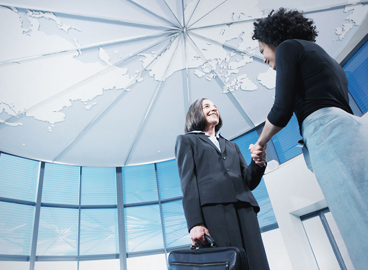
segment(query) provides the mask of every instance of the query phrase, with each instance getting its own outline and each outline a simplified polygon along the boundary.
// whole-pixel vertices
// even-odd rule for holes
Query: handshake
[[[267,144],[263,146],[262,146],[257,143],[255,145],[251,144],[249,147],[249,151],[251,152],[251,156],[254,162],[261,167],[265,167],[267,165],[266,158],[266,152]]]

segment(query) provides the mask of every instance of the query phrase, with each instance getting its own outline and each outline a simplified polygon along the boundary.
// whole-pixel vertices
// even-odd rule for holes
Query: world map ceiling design
[[[66,1],[26,0],[0,1],[0,151],[21,156],[50,162],[88,166],[122,166],[155,162],[174,158],[174,148],[176,136],[183,133],[186,112],[190,104],[199,97],[207,97],[217,105],[224,121],[222,135],[231,140],[259,125],[265,120],[274,100],[275,72],[263,63],[263,59],[258,50],[258,42],[251,39],[254,19],[267,16],[271,10],[281,7],[294,8],[302,11],[316,23],[319,34],[317,42],[335,58],[340,54],[367,15],[367,1],[324,1],[258,0],[114,0],[104,1],[90,0]]]

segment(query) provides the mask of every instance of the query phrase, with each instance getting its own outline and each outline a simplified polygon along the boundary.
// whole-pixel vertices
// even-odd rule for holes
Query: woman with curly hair
[[[348,82],[345,74],[340,65],[315,43],[317,32],[312,20],[306,18],[298,11],[281,8],[275,13],[271,12],[269,16],[255,21],[253,39],[259,41],[259,48],[264,57],[264,61],[276,71],[276,77],[275,100],[272,108],[267,117],[263,131],[255,145],[249,145],[253,160],[262,160],[262,154],[265,150],[267,142],[287,124],[294,112],[297,118],[304,144],[303,152],[308,168],[313,171],[319,183],[331,212],[341,233],[353,263],[356,269],[366,269],[368,262],[367,250],[368,236],[368,138],[367,134],[368,124],[359,117],[354,116],[349,104],[348,89]]]

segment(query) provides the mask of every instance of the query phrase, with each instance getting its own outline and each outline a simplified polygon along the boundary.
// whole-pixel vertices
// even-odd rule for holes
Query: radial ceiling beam
[[[141,5],[132,0],[126,0],[129,2],[133,4],[138,7],[145,12],[154,16],[165,22],[169,23],[172,27],[176,28],[180,28],[180,22],[179,25],[177,25],[163,17],[153,12]]]
[[[97,115],[88,123],[83,128],[68,144],[53,160],[53,162],[57,161],[66,153],[68,149],[70,149],[73,144],[85,134],[86,134],[87,130],[91,128],[97,121],[100,118],[107,112],[107,110],[116,104],[118,100],[120,100],[126,93],[126,91],[123,91],[115,97],[108,105],[104,107],[104,109],[100,111],[98,115]],[[155,58],[151,60],[151,61],[147,66],[143,67],[142,68],[130,82],[132,82],[136,80],[140,76],[142,72],[148,68],[159,56],[161,54],[166,50],[166,46]],[[123,89],[116,89],[119,90],[125,90]],[[170,45],[172,42],[171,40]]]
[[[71,49],[61,50],[56,51],[43,54],[35,55],[19,58],[2,61],[0,61],[0,65],[7,64],[18,63],[30,60],[52,56],[60,54],[75,52],[76,51],[89,50],[98,48],[102,46],[109,46],[128,43],[132,42],[136,42],[143,41],[147,40],[164,36],[167,37],[172,35],[172,33],[170,32],[164,32],[159,34],[149,35],[127,39],[122,39],[104,42],[77,47]]]
[[[185,76],[184,74],[185,78],[183,84],[184,84],[183,91],[184,103],[185,113],[189,108],[191,100],[190,90],[189,71],[188,64],[187,45],[187,32],[185,32],[184,34],[183,32],[184,45],[183,43],[185,54]]]
[[[221,47],[223,47],[234,51],[238,53],[245,54],[263,63],[264,63],[264,59],[261,57],[257,55],[255,55],[244,50],[240,50],[237,48],[233,46],[227,44],[223,44],[217,41],[201,35],[197,34],[192,31],[190,31],[190,34],[197,37],[213,43]]]
[[[137,130],[135,134],[134,139],[132,143],[129,151],[124,163],[125,167],[128,163],[130,159],[136,144],[140,137],[142,133],[142,131],[147,121],[151,111],[154,105],[157,100],[157,98],[162,87],[163,81],[160,81],[156,88],[148,106]],[[179,40],[175,49],[173,53],[172,54],[169,65],[166,68],[163,78],[165,78],[168,71],[173,61],[175,54],[180,43]],[[175,41],[173,39],[169,46]]]
[[[368,4],[368,1],[360,1],[362,2],[348,3],[344,3],[334,4],[323,6],[317,8],[313,8],[301,11],[305,14],[315,13],[333,10],[345,8],[345,7],[349,6],[364,5]],[[258,19],[265,18],[263,17],[255,17],[257,18],[252,18],[241,20],[225,22],[217,24],[213,24],[204,26],[196,27],[190,27],[191,30],[203,29],[216,27],[223,26],[229,26],[234,24],[238,24],[247,23],[253,22]]]
[[[184,24],[185,26],[189,25],[190,21],[192,18],[192,17],[197,9],[197,8],[199,4],[200,0],[197,0],[196,6],[194,8],[191,14],[190,15],[189,20],[188,18],[188,23],[186,24],[184,20]],[[184,7],[183,9],[183,14],[184,12]],[[181,1],[184,2],[184,0]],[[183,4],[184,6],[184,3]]]
[[[197,20],[191,24],[188,23],[188,28],[190,28],[195,24],[201,20],[212,12],[218,8],[223,4],[229,0],[225,0],[219,4],[215,7],[209,11]]]
[[[3,121],[7,122],[12,119],[21,117],[25,117],[26,113],[38,108],[48,103],[57,98],[66,94],[91,81],[97,77],[109,72],[112,67],[119,65],[145,51],[169,39],[173,37],[173,35],[171,35],[164,38],[157,42],[155,42],[142,49],[141,49],[130,55],[126,57],[98,72],[93,74],[81,81],[59,92],[54,95],[47,98],[20,112],[15,116],[10,117]],[[0,129],[4,126],[6,125],[0,125]]]
[[[334,4],[323,6],[316,8],[309,9],[303,10],[304,15],[305,14],[316,13],[321,12],[328,11],[332,10],[345,8],[349,6],[364,5],[368,4],[368,1],[359,1],[361,2],[348,3]]]
[[[146,23],[147,24],[134,21],[122,20],[120,18],[108,17],[99,16],[87,14],[84,14],[80,12],[75,13],[70,11],[60,11],[53,9],[41,9],[37,7],[33,7],[29,5],[21,5],[17,4],[15,5],[10,2],[8,3],[0,3],[0,7],[1,6],[9,8],[14,8],[25,11],[30,10],[41,11],[41,12],[57,14],[60,16],[69,17],[76,17],[80,19],[91,21],[98,21],[107,23],[127,25],[140,28],[156,29],[160,30],[165,30],[170,27],[163,25],[157,25]],[[170,23],[171,28],[177,28],[177,26],[172,23],[161,17],[160,18],[163,20]],[[151,12],[149,12],[157,17],[159,16]],[[130,0],[127,2],[131,2]]]
[[[175,18],[178,23],[179,26],[182,26],[178,18],[171,8],[166,1],[167,0],[162,0],[170,11],[170,12],[174,18]]]
[[[186,27],[185,18],[185,11],[184,0],[181,1],[182,11],[182,26],[185,27]]]

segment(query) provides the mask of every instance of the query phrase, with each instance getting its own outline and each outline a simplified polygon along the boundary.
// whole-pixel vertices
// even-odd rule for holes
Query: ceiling
[[[265,16],[272,10],[280,7],[295,8],[305,12],[306,16],[314,20],[319,34],[316,41],[336,59],[354,36],[368,12],[367,0],[351,5],[352,1],[282,0],[125,0],[66,0],[62,1],[34,0],[0,1],[0,151],[29,158],[51,162],[87,166],[124,166],[156,162],[174,158],[174,148],[176,136],[183,133],[186,112],[190,104],[199,97],[207,97],[217,105],[224,122],[221,132],[227,139],[232,139],[263,123],[273,103],[274,95],[275,72],[263,63],[256,41],[251,40],[254,19]]]

